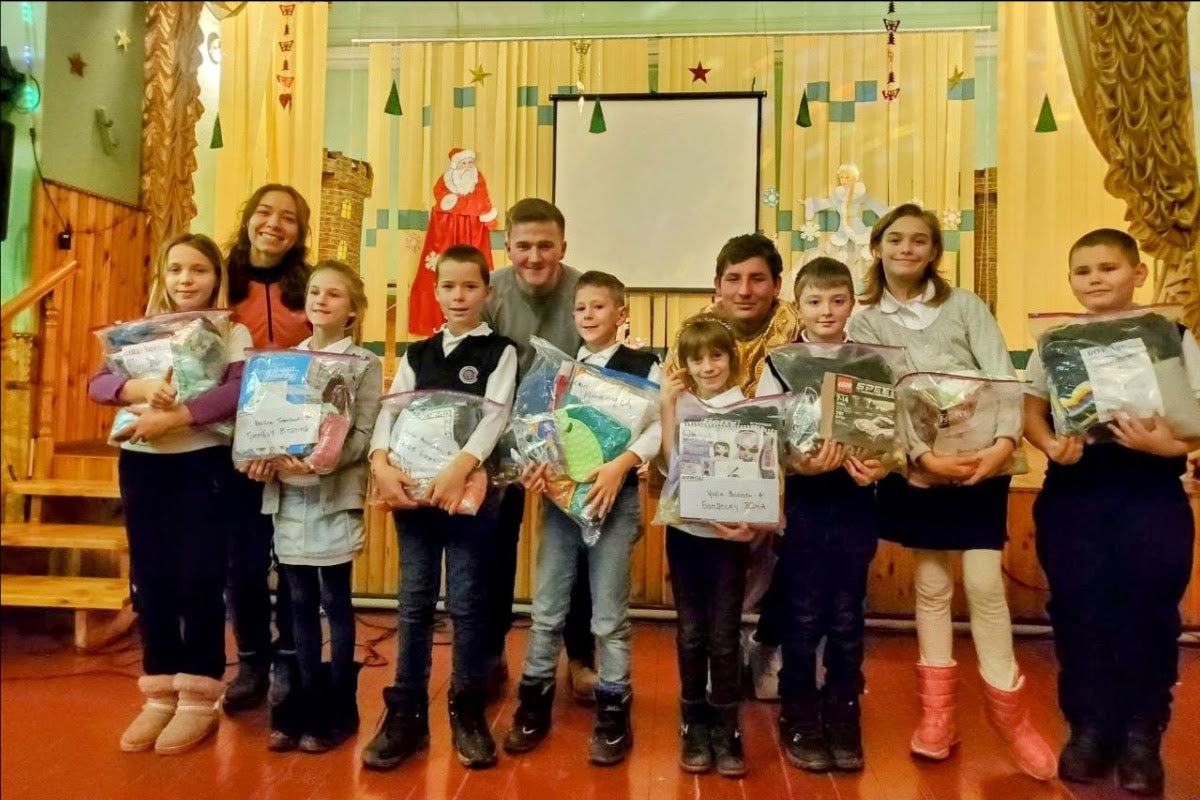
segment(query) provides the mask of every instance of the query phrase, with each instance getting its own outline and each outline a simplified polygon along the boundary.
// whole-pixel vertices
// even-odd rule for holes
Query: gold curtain
[[[150,252],[154,252],[162,241],[179,232],[187,231],[197,210],[194,200],[193,174],[197,168],[195,127],[203,111],[197,74],[201,60],[200,47],[203,37],[199,22],[203,4],[199,2],[151,2],[146,4],[145,87],[143,106],[141,202],[148,214]]]
[[[890,103],[881,95],[888,72],[886,41],[883,35],[831,35],[786,37],[782,39],[780,172],[777,240],[787,265],[796,268],[821,253],[847,260],[859,279],[870,260],[864,246],[842,246],[839,227],[846,236],[844,216],[850,216],[862,239],[882,210],[913,200],[939,214],[946,234],[946,249],[941,272],[956,285],[974,290],[974,165],[975,123],[974,82],[975,42],[973,32],[901,33],[897,36],[894,67],[901,95]],[[838,169],[841,164],[855,164],[859,171],[858,185],[839,188]],[[869,199],[846,214],[845,190],[853,189],[853,200]],[[806,101],[810,125],[798,123],[802,100]]]
[[[1188,68],[1187,2],[1112,3],[1108,2],[1054,3],[1070,83],[1082,117],[1098,149],[1109,165],[1103,183],[1109,193],[1125,202],[1129,231],[1139,242],[1147,255],[1164,262],[1155,288],[1159,300],[1184,304],[1187,323],[1200,327],[1200,286],[1195,253],[1200,243],[1200,183],[1192,133],[1192,99]]]
[[[317,252],[319,241],[319,207],[325,119],[325,77],[329,4],[325,2],[301,2],[285,4],[249,3],[239,12],[221,20],[222,56],[219,111],[224,144],[217,157],[215,220],[217,239],[226,238],[235,227],[240,206],[257,186],[271,181],[293,185],[305,198],[312,209],[309,253]]]
[[[998,206],[997,211],[997,316],[1010,350],[1029,349],[1035,343],[1028,330],[1027,315],[1034,312],[1080,310],[1067,281],[1068,247],[1081,235],[1098,227],[1124,228],[1123,204],[1102,190],[1107,165],[1092,140],[1075,105],[1051,4],[1015,2],[999,4],[997,175]],[[1058,130],[1042,133],[1034,131],[1043,101],[1048,98]],[[1147,288],[1137,294],[1140,303],[1152,299],[1152,289]]]

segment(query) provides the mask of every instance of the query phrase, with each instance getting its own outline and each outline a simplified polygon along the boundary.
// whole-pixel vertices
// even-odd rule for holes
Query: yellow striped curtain
[[[319,212],[325,108],[325,81],[329,3],[321,2],[300,2],[288,4],[250,3],[240,13],[221,20],[222,60],[219,110],[224,146],[218,151],[214,221],[217,240],[224,240],[236,226],[240,206],[258,185],[269,182],[287,183],[298,189],[311,206],[309,253],[316,253],[319,239]]]
[[[1077,238],[1093,228],[1106,227],[1127,230],[1124,204],[1107,193],[1102,184],[1108,166],[1097,150],[1076,107],[1060,44],[1052,4],[1000,3],[998,70],[999,127],[997,148],[998,277],[997,316],[1011,350],[1030,348],[1034,343],[1026,322],[1029,312],[1082,310],[1067,285],[1068,249]],[[1039,133],[1034,130],[1045,98],[1049,99],[1057,131]],[[1139,303],[1152,300],[1152,280],[1136,295]]]
[[[838,186],[837,171],[840,164],[856,164],[864,192],[882,208],[916,200],[942,217],[947,245],[941,271],[955,285],[974,289],[974,35],[970,32],[899,33],[896,40],[894,68],[901,95],[891,103],[882,96],[888,73],[885,34],[832,35],[783,37],[782,44],[782,83],[777,89],[782,98],[778,224],[777,240],[787,266],[797,268],[820,253],[843,257],[848,253],[867,263],[870,257],[860,249],[835,249],[829,239],[841,224],[841,216],[831,208],[821,213],[821,200],[829,200]],[[796,122],[802,99],[806,99],[811,125],[803,128]],[[808,220],[805,199],[813,199],[814,219]],[[868,229],[876,217],[868,213],[863,224]]]
[[[408,339],[407,302],[433,201],[432,187],[447,165],[449,149],[462,146],[474,149],[492,201],[501,214],[497,226],[503,226],[504,210],[525,196],[551,198],[553,189],[553,106],[549,96],[574,92],[581,57],[570,40],[542,41],[435,43],[370,46],[368,58],[368,159],[375,171],[375,189],[365,208],[363,271],[370,297],[390,299],[372,304],[364,328],[364,340],[389,342]],[[592,42],[582,57],[585,92],[645,92],[647,87],[648,51],[646,40],[600,40]],[[492,233],[493,261],[498,268],[507,264],[500,227]],[[394,79],[404,115],[393,117],[383,112]],[[573,105],[563,105],[560,113],[577,113]],[[588,100],[583,113],[592,114],[593,101]]]

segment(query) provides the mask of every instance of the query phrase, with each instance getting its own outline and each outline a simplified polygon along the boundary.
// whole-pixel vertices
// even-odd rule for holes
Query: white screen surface
[[[596,100],[587,98],[580,114],[577,98],[556,98],[554,200],[566,218],[567,263],[581,271],[596,269],[614,274],[630,288],[712,289],[717,254],[729,238],[757,230],[760,95],[700,96],[683,95],[600,96],[607,131],[598,135],[588,132]]]

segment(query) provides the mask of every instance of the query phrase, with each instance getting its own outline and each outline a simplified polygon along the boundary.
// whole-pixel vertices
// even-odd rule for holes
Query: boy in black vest
[[[416,482],[387,461],[394,411],[385,407],[376,423],[369,458],[377,492],[394,509],[400,556],[399,647],[394,685],[383,690],[387,714],[379,731],[361,754],[365,766],[389,770],[428,744],[428,685],[434,612],[440,588],[442,555],[446,562],[446,604],[454,630],[449,711],[453,743],[460,762],[471,768],[489,767],[496,763],[496,747],[484,715],[487,660],[484,629],[486,606],[485,578],[493,557],[499,498],[493,491],[475,516],[453,514],[464,494],[466,478],[490,454],[507,423],[516,385],[517,353],[513,342],[494,333],[481,317],[489,294],[490,275],[485,255],[472,246],[455,245],[438,258],[435,295],[447,321],[441,330],[429,339],[410,345],[400,363],[389,393],[439,389],[473,393],[494,402],[464,446],[459,456],[434,479],[428,506],[418,507],[405,490]]]
[[[597,716],[589,747],[589,761],[602,766],[622,762],[633,744],[629,716],[631,694],[630,671],[631,628],[628,616],[630,555],[640,532],[637,467],[659,451],[662,430],[656,419],[620,455],[600,467],[585,502],[605,517],[599,540],[590,548],[584,543],[579,525],[547,499],[543,500],[544,525],[538,560],[530,639],[518,692],[519,705],[503,746],[508,753],[532,751],[548,733],[555,690],[555,673],[580,552],[585,554],[590,580],[592,604],[591,630],[596,642],[599,679],[595,691]],[[579,277],[574,296],[574,323],[584,343],[576,357],[581,362],[657,382],[659,377],[658,358],[651,353],[631,349],[618,342],[618,332],[628,318],[624,286],[615,276],[591,270]],[[531,491],[545,489],[541,467],[524,480]]]

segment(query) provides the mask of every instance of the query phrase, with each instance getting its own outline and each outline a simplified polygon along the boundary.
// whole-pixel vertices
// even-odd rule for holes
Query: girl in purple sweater
[[[162,378],[128,379],[103,367],[89,381],[89,395],[95,402],[128,406],[137,420],[116,434],[122,440],[118,466],[131,563],[131,598],[137,614],[143,649],[143,673],[137,683],[146,700],[142,710],[121,736],[120,749],[130,752],[153,748],[162,755],[183,752],[200,743],[216,729],[225,668],[223,587],[225,580],[226,493],[233,473],[229,436],[205,427],[235,415],[245,349],[253,344],[247,327],[232,322],[223,333],[230,360],[220,385],[184,403],[177,402],[178,391],[169,374]],[[159,252],[146,315],[220,308],[227,306],[227,272],[218,246],[208,236],[184,234],[169,240]]]

